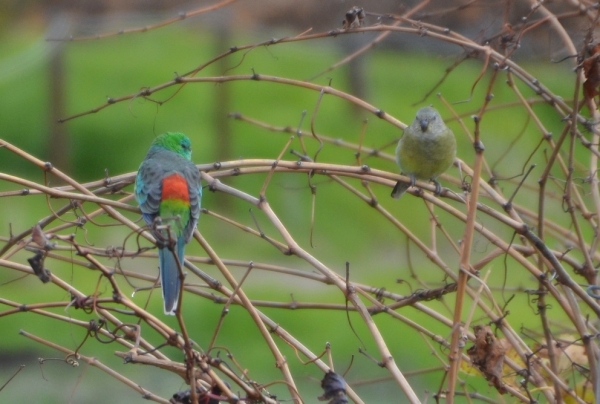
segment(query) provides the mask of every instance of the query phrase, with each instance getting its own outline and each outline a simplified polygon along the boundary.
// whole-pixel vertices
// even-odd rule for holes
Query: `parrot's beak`
[[[422,132],[426,132],[429,124],[429,121],[425,119],[421,119],[423,120],[419,120],[419,122]]]

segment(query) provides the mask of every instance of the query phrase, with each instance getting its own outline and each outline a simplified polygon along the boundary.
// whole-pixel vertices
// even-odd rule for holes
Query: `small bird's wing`
[[[183,173],[188,185],[190,212],[190,218],[184,230],[185,242],[188,243],[192,236],[195,228],[199,219],[200,213],[202,190],[200,182],[200,174],[198,168],[191,162],[184,167]]]
[[[159,163],[152,159],[147,159],[141,164],[136,178],[135,189],[135,196],[143,215],[144,220],[150,225],[158,215],[162,192],[162,179],[164,172]]]

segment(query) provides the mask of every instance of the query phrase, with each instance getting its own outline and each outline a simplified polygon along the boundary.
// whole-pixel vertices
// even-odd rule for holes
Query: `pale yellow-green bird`
[[[407,176],[411,179],[411,183],[397,182],[392,192],[391,196],[398,199],[410,186],[414,186],[416,180],[425,180],[432,181],[436,187],[436,195],[441,194],[441,186],[437,181],[437,177],[443,173],[453,164],[456,154],[456,141],[453,132],[446,126],[437,110],[431,107],[424,107],[419,110],[413,123],[405,129],[396,149],[396,160],[402,174]]]

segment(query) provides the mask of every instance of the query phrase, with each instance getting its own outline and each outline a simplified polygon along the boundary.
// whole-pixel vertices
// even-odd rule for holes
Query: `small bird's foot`
[[[437,197],[441,195],[442,191],[442,189],[441,184],[437,181],[433,179],[431,181],[434,183],[435,187],[434,195]]]
[[[414,174],[409,174],[410,181],[410,185],[413,186],[415,186],[416,182],[416,178]]]

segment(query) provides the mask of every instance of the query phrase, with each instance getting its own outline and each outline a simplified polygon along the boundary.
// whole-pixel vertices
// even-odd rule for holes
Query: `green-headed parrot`
[[[177,261],[184,267],[184,248],[191,238],[199,218],[202,192],[199,171],[191,160],[191,142],[185,134],[174,132],[167,132],[156,137],[138,171],[135,186],[135,196],[139,204],[144,220],[153,230],[159,249],[159,265],[165,314],[174,315],[178,304],[180,289],[179,271]],[[162,227],[157,229],[155,218],[161,217]]]

